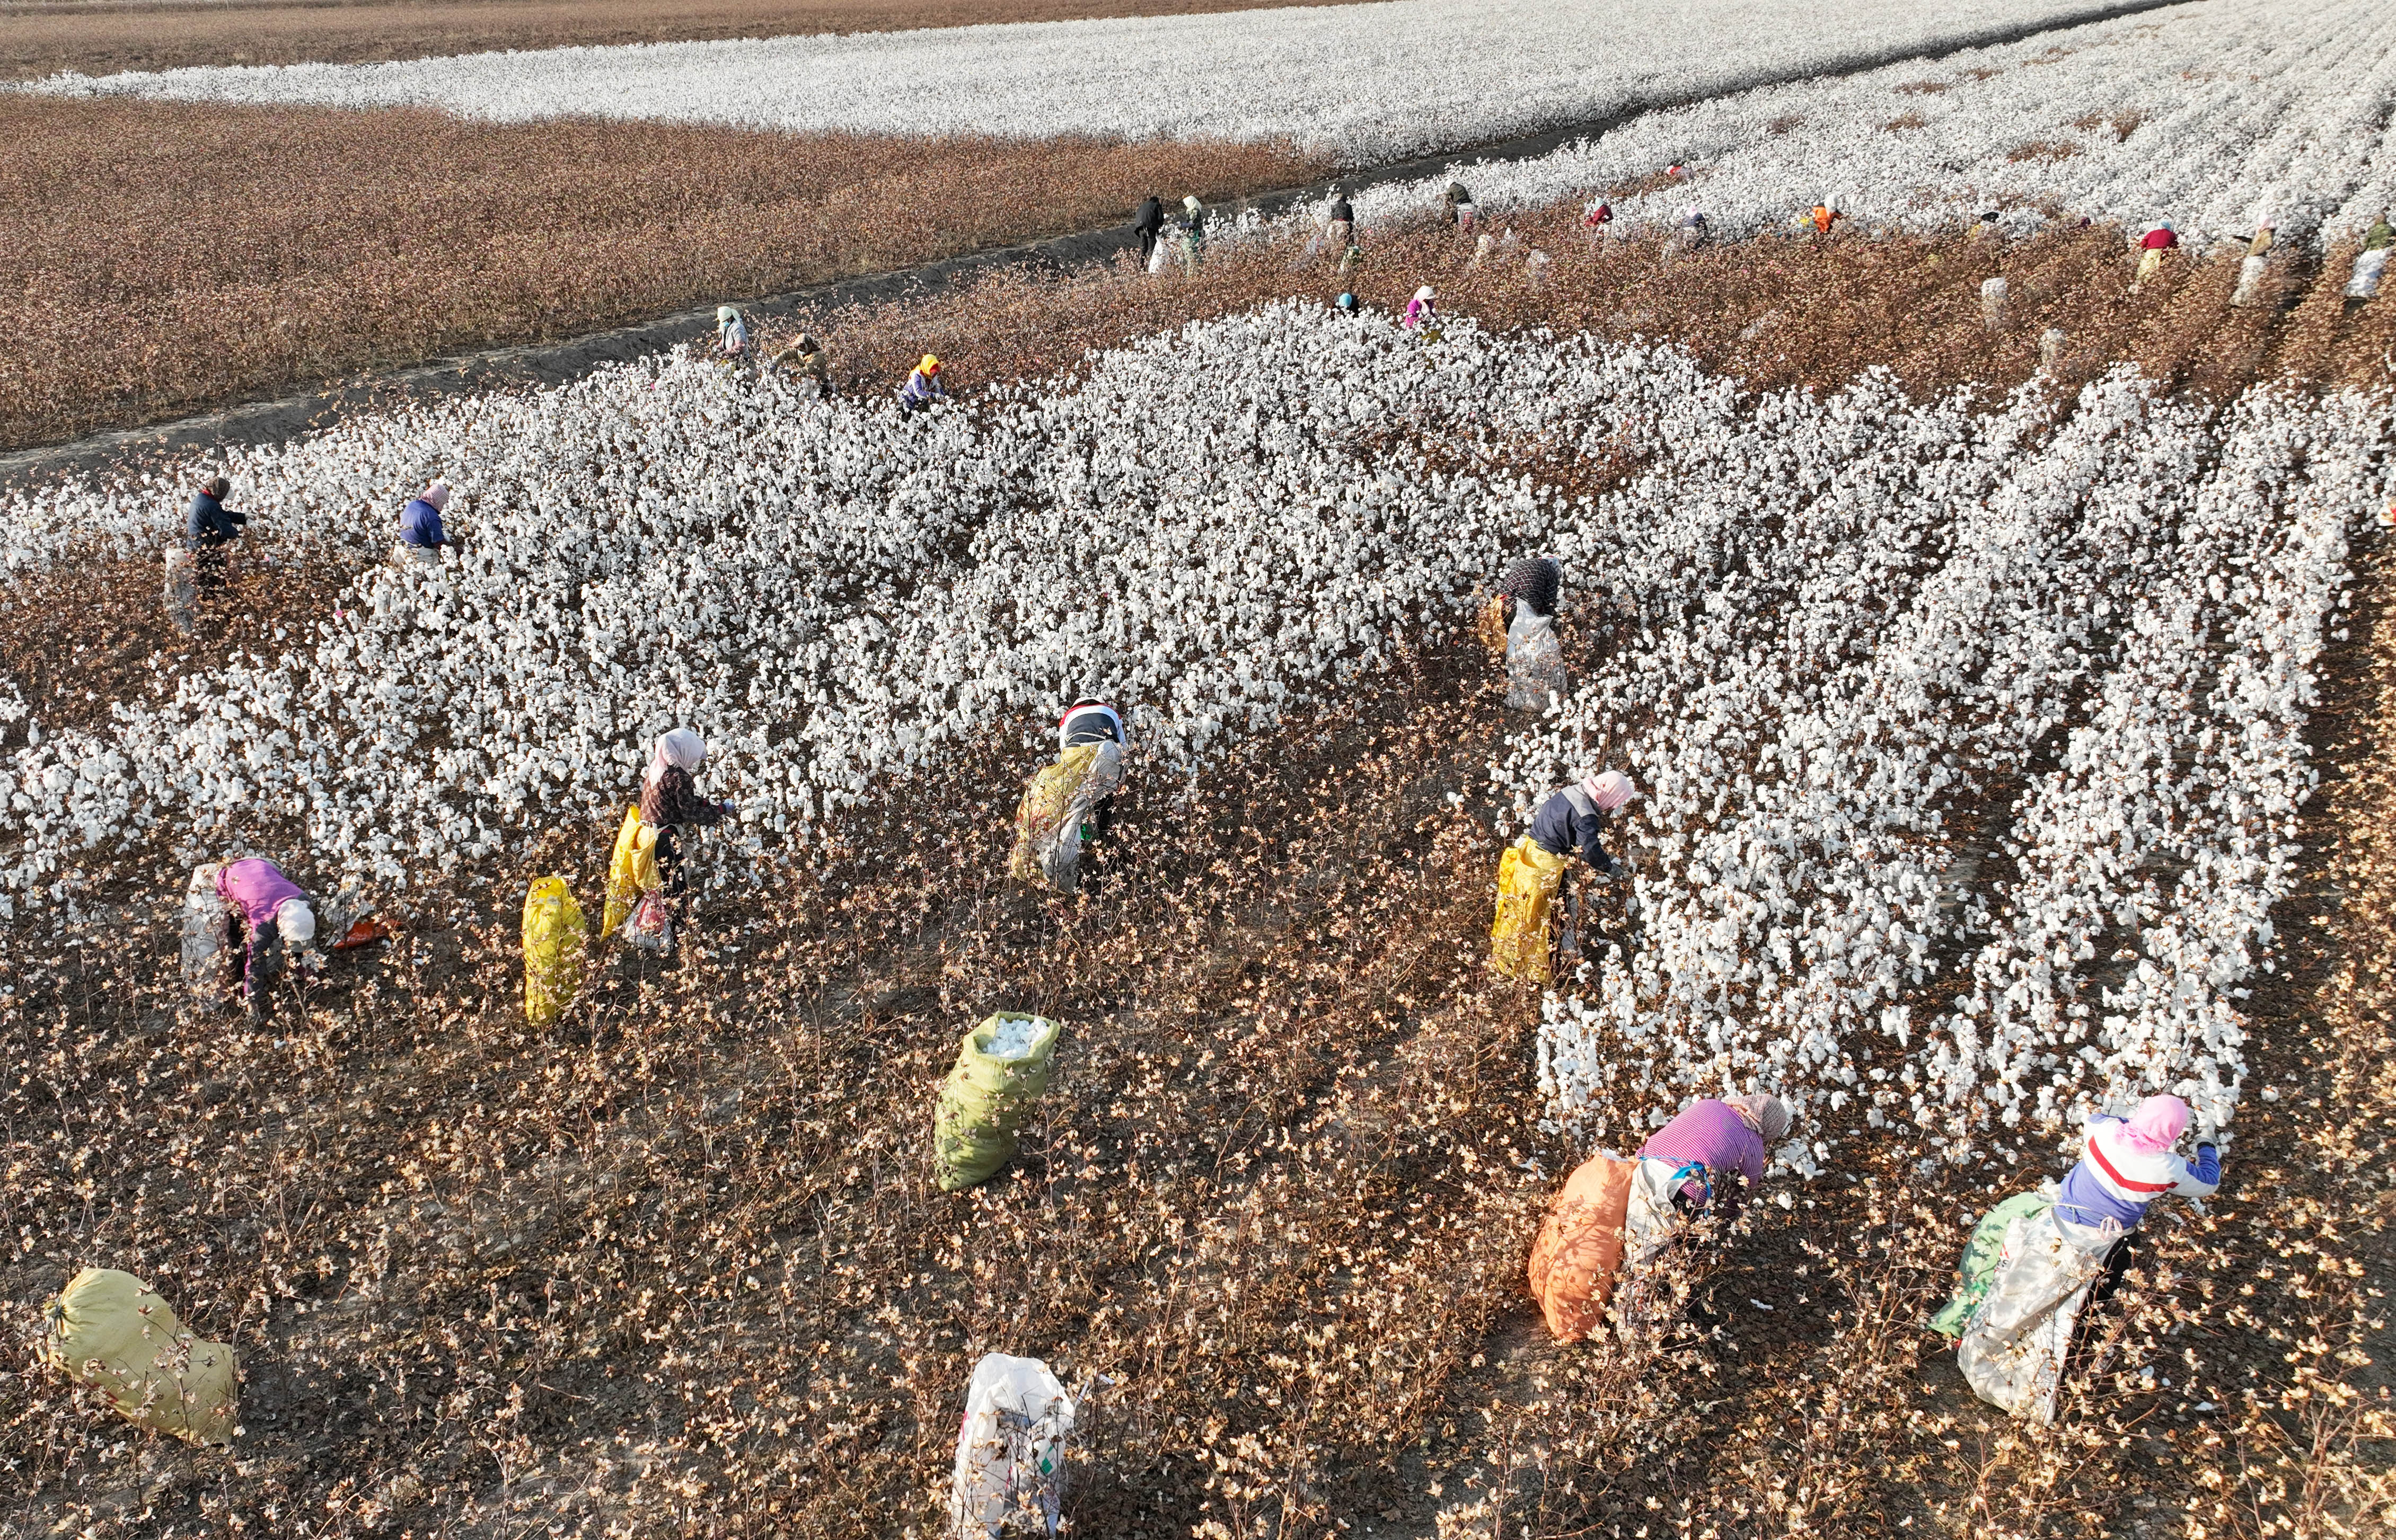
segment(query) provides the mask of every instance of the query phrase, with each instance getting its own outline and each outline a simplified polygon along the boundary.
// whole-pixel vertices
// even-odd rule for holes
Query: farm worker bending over
[[[819,395],[830,395],[831,388],[828,373],[828,352],[812,334],[801,332],[790,346],[776,354],[772,362],[775,366],[803,378],[814,380]]]
[[[2396,247],[2396,231],[2383,213],[2365,234],[2361,251],[2356,258],[2345,293],[2347,309],[2350,311],[2376,298],[2386,269]]]
[[[727,304],[719,306],[716,313],[717,328],[721,356],[728,361],[740,361],[748,352],[749,333],[743,315],[736,307]]]
[[[307,895],[270,860],[252,858],[229,863],[219,871],[215,888],[227,908],[226,952],[229,960],[237,957],[246,1004],[252,1020],[263,1020],[268,1011],[268,993],[285,963],[287,949],[307,945],[314,936],[315,918]]]
[[[1404,308],[1401,323],[1403,327],[1410,330],[1430,328],[1437,325],[1434,289],[1431,285],[1425,285],[1418,287]]]
[[[1600,199],[1589,206],[1584,215],[1583,225],[1593,233],[1602,233],[1604,228],[1612,222],[1613,213],[1609,203]]]
[[[1637,794],[1629,777],[1609,769],[1551,794],[1537,810],[1527,831],[1501,857],[1489,967],[1499,975],[1544,984],[1552,978],[1556,949],[1549,919],[1570,859],[1576,854],[1596,870],[1613,879],[1627,876],[1631,867],[1604,851],[1599,840],[1610,817]]]
[[[194,494],[186,517],[186,541],[194,557],[197,581],[204,586],[220,583],[224,574],[228,548],[239,535],[248,514],[225,508],[222,500],[230,492],[230,480],[220,473],[207,479]]]
[[[1763,1182],[1767,1148],[1787,1138],[1792,1122],[1786,1105],[1769,1095],[1756,1094],[1727,1098],[1697,1100],[1649,1138],[1639,1153],[1644,1157],[1705,1166],[1706,1181],[1684,1183],[1675,1203],[1691,1211],[1705,1205],[1710,1189],[1725,1218],[1736,1218],[1745,1201]]]
[[[1469,228],[1474,217],[1474,206],[1471,193],[1459,181],[1452,181],[1447,185],[1443,197],[1444,220],[1451,226]]]
[[[687,891],[679,832],[686,826],[712,827],[735,810],[735,803],[704,801],[696,793],[695,776],[704,763],[708,750],[702,738],[689,727],[677,727],[658,737],[643,782],[639,802],[640,820],[659,830],[655,849],[661,891],[666,899],[678,907]]]
[[[1832,206],[1827,195],[1810,212],[1808,217],[1818,235],[1827,236],[1835,222],[1845,217]]]
[[[1131,227],[1139,243],[1139,262],[1144,271],[1150,261],[1165,226],[1164,207],[1159,198],[1151,193],[1138,206]]]
[[[445,480],[436,479],[405,506],[402,515],[398,555],[428,565],[437,561],[433,551],[446,545],[454,547],[459,543],[446,537],[442,517],[451,500],[452,489]]]
[[[1563,568],[1551,558],[1519,560],[1511,564],[1480,624],[1484,644],[1504,657],[1509,674],[1508,705],[1520,709],[1543,710],[1566,689],[1565,669],[1554,626]]]
[[[2140,244],[2142,253],[2133,287],[2142,285],[2153,276],[2160,268],[2165,253],[2177,246],[2178,238],[2171,221],[2160,222],[2144,236]]]
[[[937,356],[926,353],[911,374],[899,392],[902,412],[912,415],[927,409],[935,399],[945,399],[945,390],[939,378],[941,365]]]
[[[1335,300],[1335,308],[1343,314],[1352,316],[1358,313],[1359,308],[1356,297],[1351,291],[1343,291]]]
[[[1330,191],[1326,234],[1333,248],[1344,254],[1353,243],[1354,222],[1352,206],[1343,189],[1335,185]]]
[[[2090,1120],[2082,1157],[2049,1198],[2043,1189],[2009,1198],[1981,1217],[1964,1251],[1955,1294],[1929,1325],[1958,1340],[1958,1366],[1980,1399],[2042,1425],[2051,1421],[2073,1331],[2084,1305],[2107,1293],[2133,1257],[2130,1239],[2151,1201],[2167,1193],[2200,1199],[2216,1191],[2221,1175],[2217,1154],[2211,1143],[2199,1143],[2193,1167],[2173,1151],[2190,1123],[2190,1107],[2175,1095],[2147,1096],[2126,1120],[2104,1116]]]
[[[1194,272],[1205,245],[1207,214],[1196,195],[1186,195],[1183,201],[1183,214],[1180,221],[1182,233],[1183,257],[1186,269]]]

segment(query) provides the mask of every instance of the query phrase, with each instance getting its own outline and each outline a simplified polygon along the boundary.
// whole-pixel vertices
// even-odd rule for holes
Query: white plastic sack
[[[2007,281],[2002,276],[1994,276],[1984,281],[1979,289],[1984,324],[1990,330],[2000,329],[2004,325],[2008,293]]]
[[[2230,302],[2233,307],[2247,307],[2256,302],[2268,265],[2268,259],[2262,256],[2249,256],[2243,260],[2238,283]]]
[[[1618,1281],[1611,1306],[1618,1332],[1635,1333],[1661,1326],[1664,1318],[1657,1308],[1660,1278],[1657,1268],[1686,1229],[1687,1218],[1673,1205],[1673,1195],[1694,1174],[1684,1162],[1640,1156],[1625,1209],[1622,1255]]]
[[[394,564],[405,567],[410,565],[437,566],[439,558],[434,549],[404,542],[396,542],[393,549],[392,559]]]
[[[188,635],[193,631],[197,596],[193,556],[189,551],[180,546],[171,546],[165,552],[164,601],[169,622],[178,632]]]
[[[988,1540],[1012,1514],[1036,1515],[1050,1536],[1058,1533],[1061,1496],[1061,1469],[1075,1414],[1072,1401],[1042,1360],[991,1353],[978,1361],[971,1378],[958,1442],[952,1497],[950,1533],[953,1540]]]
[[[1551,703],[1551,697],[1562,697],[1566,687],[1565,670],[1560,645],[1553,630],[1553,617],[1537,616],[1525,604],[1519,604],[1508,632],[1509,707],[1543,711]]]
[[[183,901],[180,924],[181,972],[185,986],[193,998],[203,1005],[218,1005],[225,1000],[224,977],[226,962],[223,957],[228,915],[225,904],[215,888],[220,866],[206,864],[194,869]]]
[[[2365,300],[2376,298],[2391,254],[2389,247],[2360,254],[2355,261],[2349,282],[2344,292],[2346,298]]]
[[[2068,1348],[2091,1286],[2104,1271],[2106,1256],[2123,1233],[2113,1225],[2099,1228],[2066,1222],[2049,1209],[2014,1220],[2003,1243],[1996,1280],[1965,1327],[1958,1346],[1958,1365],[1977,1395],[1991,1404],[2043,1427],[2053,1420]]]
[[[1158,275],[1165,272],[1169,261],[1171,242],[1160,237],[1150,258],[1147,267],[1148,274]]]

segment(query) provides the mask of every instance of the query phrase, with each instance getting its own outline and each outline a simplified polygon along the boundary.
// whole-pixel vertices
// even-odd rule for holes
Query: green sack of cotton
[[[962,1040],[957,1059],[941,1090],[935,1119],[934,1136],[939,1185],[943,1191],[957,1191],[987,1180],[1017,1152],[1018,1132],[1047,1084],[1059,1024],[1041,1016],[1001,1012],[985,1019]]]

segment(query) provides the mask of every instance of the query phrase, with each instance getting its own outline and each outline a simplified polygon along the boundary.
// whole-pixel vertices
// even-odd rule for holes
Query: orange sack
[[[1550,1330],[1561,1342],[1582,1339],[1600,1324],[1620,1271],[1624,1253],[1627,1215],[1639,1161],[1600,1154],[1584,1162],[1571,1175],[1543,1224],[1530,1253],[1528,1276],[1531,1291],[1540,1303]]]

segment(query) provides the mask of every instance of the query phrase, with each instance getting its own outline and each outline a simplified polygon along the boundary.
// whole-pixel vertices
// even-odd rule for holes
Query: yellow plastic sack
[[[1493,597],[1483,606],[1476,619],[1475,636],[1495,659],[1502,661],[1506,656],[1509,644],[1508,595],[1500,594]]]
[[[956,1191],[986,1181],[1016,1154],[1018,1132],[1047,1086],[1060,1026],[1051,1019],[1025,1014],[1002,1012],[986,1018],[962,1040],[957,1059],[937,1102],[934,1124],[935,1153],[940,1190]]]
[[[1064,750],[1057,761],[1030,777],[1018,809],[1016,842],[1009,861],[1009,876],[1027,883],[1046,883],[1042,856],[1057,844],[1074,796],[1095,765],[1102,746],[1091,743]]]
[[[585,917],[564,879],[554,875],[537,879],[529,887],[524,911],[522,932],[525,961],[525,1008],[528,1023],[546,1027],[569,1006],[581,983],[586,955]]]
[[[615,936],[643,894],[662,885],[655,851],[657,831],[643,825],[637,805],[627,812],[610,861],[601,931],[603,937]]]
[[[235,1357],[229,1345],[197,1338],[182,1327],[172,1308],[136,1277],[116,1269],[85,1268],[46,1308],[41,1357],[73,1380],[106,1391],[123,1414],[134,1422],[200,1443],[220,1444],[232,1441],[237,1405]]]
[[[1552,959],[1549,923],[1550,909],[1560,884],[1567,858],[1544,851],[1525,835],[1503,854],[1498,872],[1497,910],[1491,932],[1490,969],[1497,974],[1546,985],[1552,978]]]

